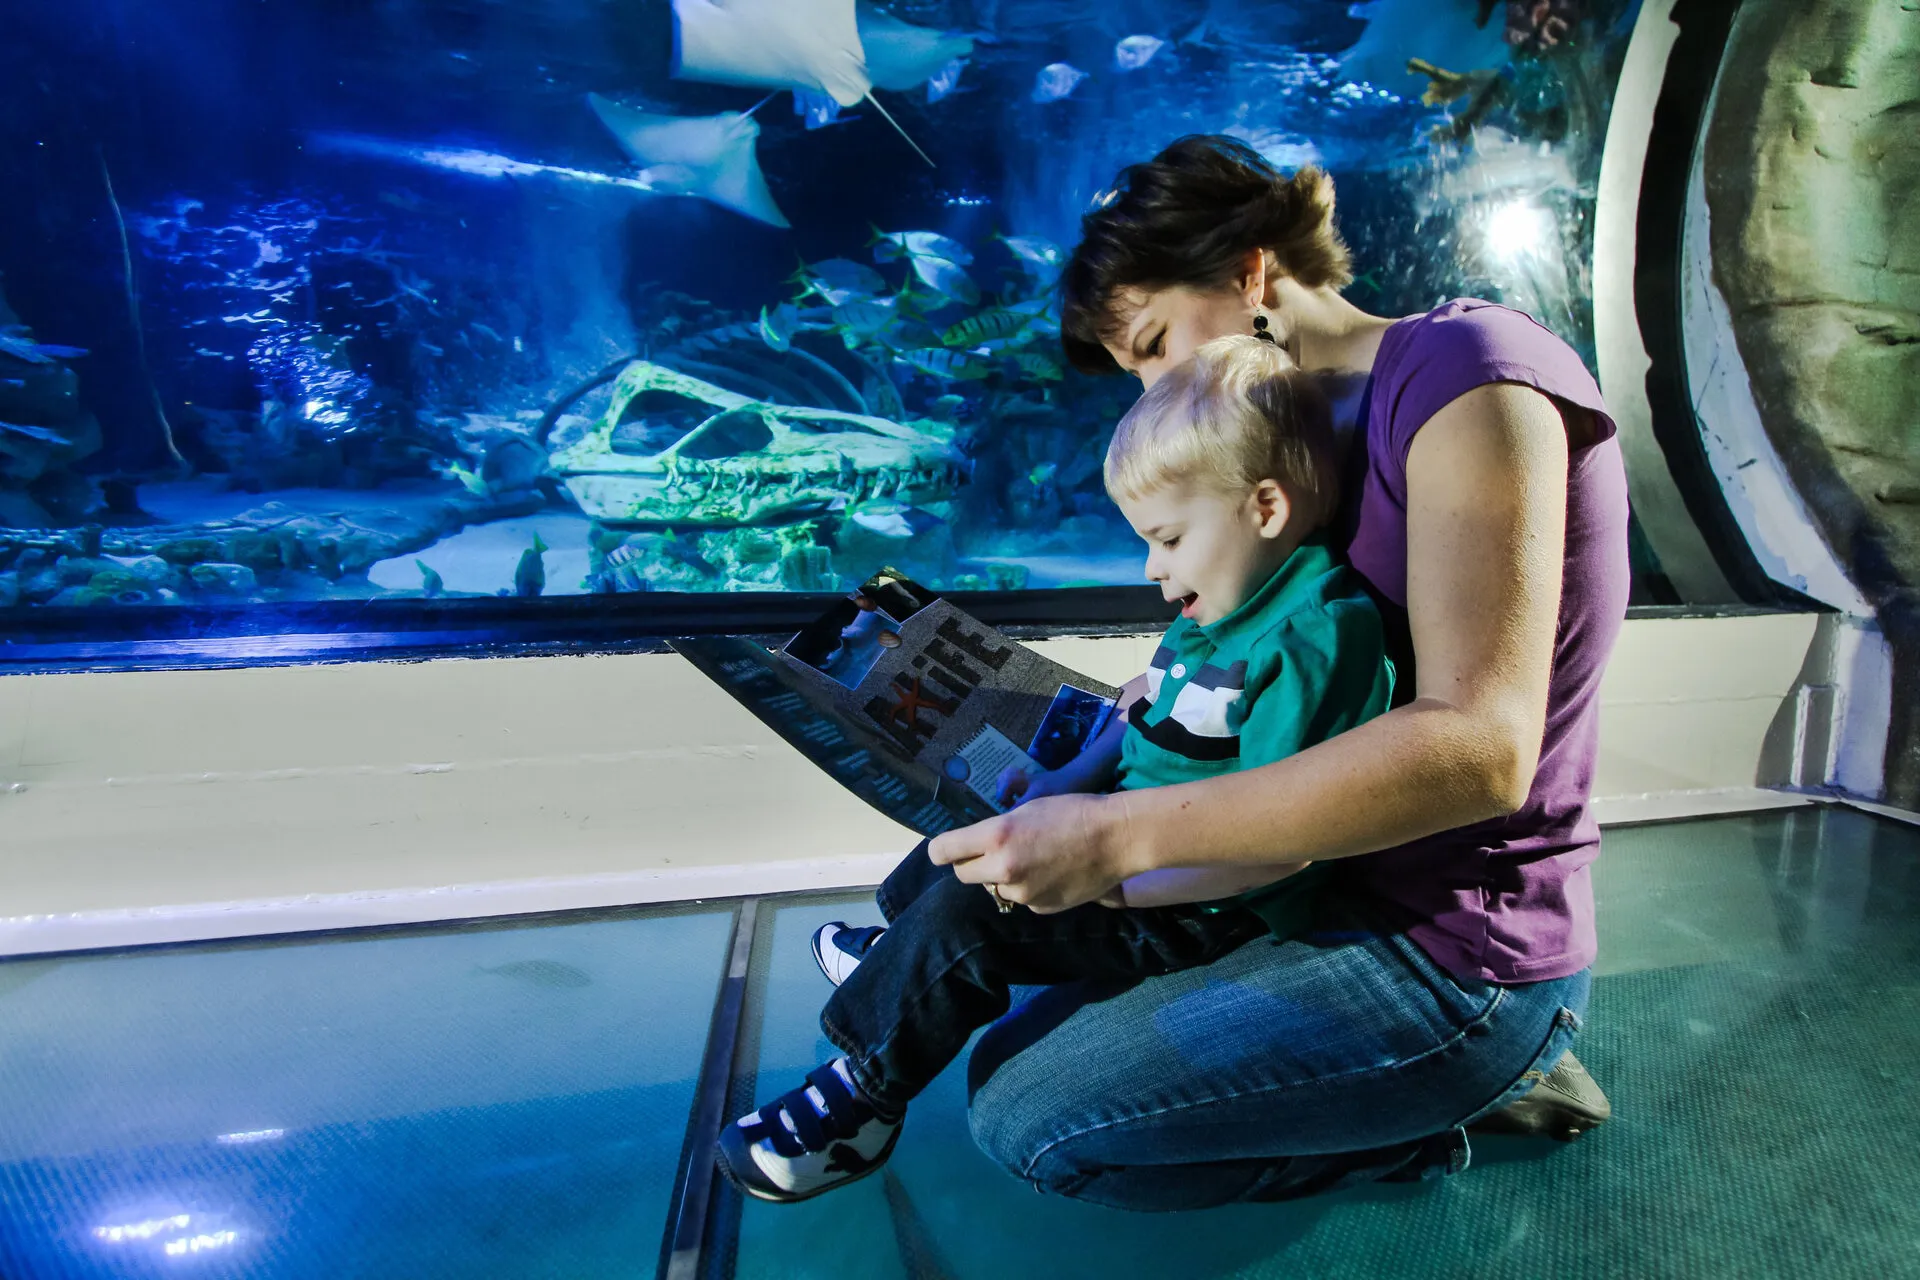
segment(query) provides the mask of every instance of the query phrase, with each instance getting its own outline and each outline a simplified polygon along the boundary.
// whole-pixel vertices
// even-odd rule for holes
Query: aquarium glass
[[[1287,169],[1315,163],[1332,171],[1357,272],[1348,296],[1370,312],[1405,315],[1466,294],[1527,309],[1592,361],[1590,273],[1594,189],[1618,68],[1637,8],[1630,0],[1136,0],[620,0],[97,0],[14,7],[0,63],[0,608],[267,604],[378,598],[543,597],[587,593],[841,590],[888,563],[941,590],[1139,583],[1144,551],[1102,492],[1102,450],[1138,384],[1063,369],[1052,284],[1083,212],[1119,170],[1186,132],[1231,133]]]

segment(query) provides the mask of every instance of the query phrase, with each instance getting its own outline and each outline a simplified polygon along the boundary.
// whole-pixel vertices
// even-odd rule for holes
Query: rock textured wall
[[[1737,17],[1723,64],[1704,159],[1716,282],[1727,301],[1761,418],[1827,538],[1877,611],[1894,656],[1894,706],[1886,762],[1888,800],[1920,809],[1920,0],[1747,0]]]

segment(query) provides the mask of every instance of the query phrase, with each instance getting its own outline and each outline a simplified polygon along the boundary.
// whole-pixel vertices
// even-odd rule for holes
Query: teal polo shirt
[[[1386,655],[1382,619],[1356,571],[1339,561],[1323,539],[1305,540],[1262,587],[1234,611],[1206,627],[1182,617],[1167,631],[1149,666],[1147,694],[1129,708],[1116,789],[1139,789],[1197,780],[1272,763],[1352,728],[1388,710],[1395,672]],[[1332,868],[1318,862],[1304,873],[1208,906],[1244,905],[1261,916],[1277,938],[1296,936],[1310,925],[1314,896]]]

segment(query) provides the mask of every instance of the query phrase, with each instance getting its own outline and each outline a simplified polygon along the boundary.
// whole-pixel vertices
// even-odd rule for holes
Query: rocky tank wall
[[[1826,538],[1875,608],[1894,654],[1893,705],[1885,774],[1888,800],[1920,808],[1920,0],[1747,0],[1737,17],[1723,62],[1704,158],[1714,268],[1763,422]]]

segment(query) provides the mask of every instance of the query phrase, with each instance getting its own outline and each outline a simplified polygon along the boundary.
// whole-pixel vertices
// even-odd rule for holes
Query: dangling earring
[[[1254,337],[1273,345],[1278,345],[1270,329],[1268,318],[1264,312],[1256,311],[1253,321]]]

